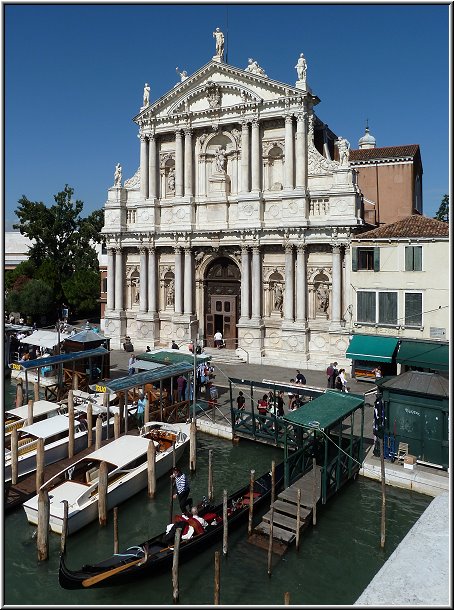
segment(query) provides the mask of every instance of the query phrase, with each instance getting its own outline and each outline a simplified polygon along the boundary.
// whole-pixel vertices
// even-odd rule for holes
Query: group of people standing
[[[327,381],[327,388],[337,389],[343,392],[348,393],[347,380],[346,373],[344,368],[337,369],[337,362],[333,362],[327,367],[326,372],[328,378]]]

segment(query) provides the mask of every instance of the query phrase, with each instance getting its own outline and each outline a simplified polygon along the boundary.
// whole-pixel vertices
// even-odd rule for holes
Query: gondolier
[[[172,495],[175,500],[178,496],[180,507],[182,513],[186,512],[186,507],[189,506],[188,512],[190,512],[192,507],[192,498],[188,498],[190,490],[188,478],[178,467],[174,467],[171,476],[174,480],[176,488],[176,494]]]

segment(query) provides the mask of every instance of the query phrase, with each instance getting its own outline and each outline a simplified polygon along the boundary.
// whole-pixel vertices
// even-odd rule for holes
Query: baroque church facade
[[[126,336],[130,336],[136,350],[169,346],[173,338],[180,344],[195,338],[211,347],[215,331],[221,330],[227,346],[252,363],[277,364],[292,362],[298,368],[324,369],[330,361],[344,362],[349,339],[343,318],[349,304],[350,240],[356,228],[363,227],[361,194],[357,184],[357,173],[349,164],[349,144],[344,138],[337,138],[316,115],[315,108],[320,101],[307,84],[303,53],[298,60],[295,86],[270,79],[253,59],[244,70],[224,63],[223,40],[217,41],[215,57],[191,76],[181,73],[181,81],[165,95],[150,104],[148,84],[144,90],[143,105],[135,119],[140,140],[140,165],[134,176],[122,182],[121,167],[117,165],[113,187],[108,190],[103,231],[107,247],[107,298],[104,328],[113,348],[120,348]]]

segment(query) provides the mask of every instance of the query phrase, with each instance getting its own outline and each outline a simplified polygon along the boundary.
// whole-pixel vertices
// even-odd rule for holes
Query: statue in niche
[[[167,287],[167,297],[166,301],[168,306],[170,306],[174,304],[175,294],[175,286],[173,278],[169,283]]]
[[[274,309],[282,312],[283,302],[283,292],[281,287],[277,282],[274,286]]]
[[[175,191],[175,171],[173,167],[171,167],[168,173],[167,182],[168,189],[171,193]]]
[[[114,186],[119,187],[121,187],[122,173],[122,168],[120,164],[121,163],[117,163],[115,168],[114,179]]]
[[[215,56],[216,56],[222,59],[223,58],[224,50],[224,35],[220,30],[218,26],[215,31],[213,33],[213,37],[215,38],[216,48]]]
[[[317,288],[316,292],[317,302],[317,310],[323,313],[326,313],[328,308],[329,302],[329,292],[328,288],[325,284],[321,283]]]
[[[132,278],[131,281],[132,299],[132,303],[135,304],[139,303],[140,296],[139,285],[140,279],[138,278]]]
[[[219,147],[215,153],[215,157],[216,171],[219,173],[225,173],[225,167],[226,157],[225,152],[226,151]]]
[[[339,137],[336,143],[337,148],[338,146],[339,154],[339,163],[341,167],[345,167],[349,165],[349,159],[350,143],[344,137]]]
[[[300,81],[306,82],[307,63],[304,57],[303,53],[301,53],[299,58],[298,59],[297,64],[295,67],[297,71],[298,79]]]
[[[143,107],[147,107],[149,105],[150,95],[150,86],[147,84],[149,83],[145,83],[143,94]]]

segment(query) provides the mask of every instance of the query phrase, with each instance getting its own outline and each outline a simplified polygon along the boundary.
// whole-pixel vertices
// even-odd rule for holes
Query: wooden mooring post
[[[37,466],[36,473],[36,493],[38,493],[40,488],[44,482],[44,438],[38,438],[37,443],[37,447],[36,462]]]
[[[384,444],[383,433],[380,439],[380,451],[381,473],[381,483],[382,499],[381,522],[381,528],[380,547],[384,548],[385,544],[386,534],[386,494],[385,475],[384,452]]]
[[[60,544],[60,551],[62,555],[65,552],[66,548],[67,533],[68,527],[68,500],[63,500],[63,520],[61,537]]]
[[[268,576],[271,576],[272,570],[272,557],[273,541],[274,509],[274,505],[272,505],[271,508],[270,517],[269,536],[268,555],[267,570]]]
[[[115,506],[113,509],[114,532],[114,554],[118,554],[119,552],[119,545],[118,524],[118,506]]]
[[[271,507],[274,503],[275,499],[275,462],[276,461],[272,460],[271,467],[271,496],[270,503]]]
[[[33,400],[29,400],[28,403],[28,416],[27,423],[28,425],[32,425],[33,423],[33,410],[34,402]]]
[[[119,438],[120,434],[120,418],[119,413],[115,413],[114,418],[114,438],[117,439]]]
[[[75,432],[74,402],[73,399],[73,390],[69,390],[68,395],[68,416],[69,420],[68,441],[68,457],[71,458],[74,456]]]
[[[148,484],[148,495],[150,498],[154,498],[156,491],[156,449],[153,441],[150,441],[148,446],[147,453],[147,462]]]
[[[212,502],[213,496],[213,479],[212,464],[213,450],[209,448],[208,455],[208,459],[209,457],[208,464],[208,500]]]
[[[252,469],[250,472],[250,483],[249,504],[249,508],[248,531],[248,536],[251,536],[252,532],[253,512],[253,503],[254,495],[253,497],[254,480],[255,470]]]
[[[300,539],[301,519],[301,490],[299,487],[297,490],[297,504],[296,525],[296,549],[299,550]]]
[[[16,407],[22,406],[23,404],[23,385],[22,380],[19,380],[19,381],[16,386]]]
[[[312,516],[312,520],[314,527],[316,524],[316,517],[317,495],[317,477],[316,460],[314,457],[312,461],[313,465],[313,497],[312,508],[313,512]]]
[[[93,442],[93,412],[92,405],[90,402],[87,406],[87,447],[89,448],[92,446]]]
[[[107,522],[107,498],[108,476],[108,467],[106,462],[102,461],[99,468],[98,479],[98,518],[100,526],[105,526]]]
[[[12,481],[12,485],[16,485],[18,478],[18,432],[16,428],[13,428],[11,434],[11,465]]]
[[[290,605],[290,592],[285,592],[284,595],[284,604],[286,605]]]
[[[214,605],[220,605],[220,555],[219,551],[215,551],[215,555],[214,566],[215,567],[214,574]]]
[[[34,382],[34,402],[39,401],[40,397],[39,388],[39,384],[38,382]]]
[[[101,447],[102,437],[102,421],[100,417],[98,416],[96,423],[95,447],[96,450],[100,448]]]
[[[225,488],[223,491],[223,553],[225,557],[228,552],[228,521],[227,498],[227,491]]]
[[[194,418],[193,418],[190,425],[190,469],[193,473],[196,469],[196,423]]]
[[[173,603],[179,603],[179,554],[181,535],[181,528],[177,528],[175,533],[174,548],[172,570],[172,576],[173,598]]]
[[[43,489],[39,491],[38,498],[38,515],[37,538],[38,561],[48,560],[49,521],[50,511],[50,503],[47,489]]]

